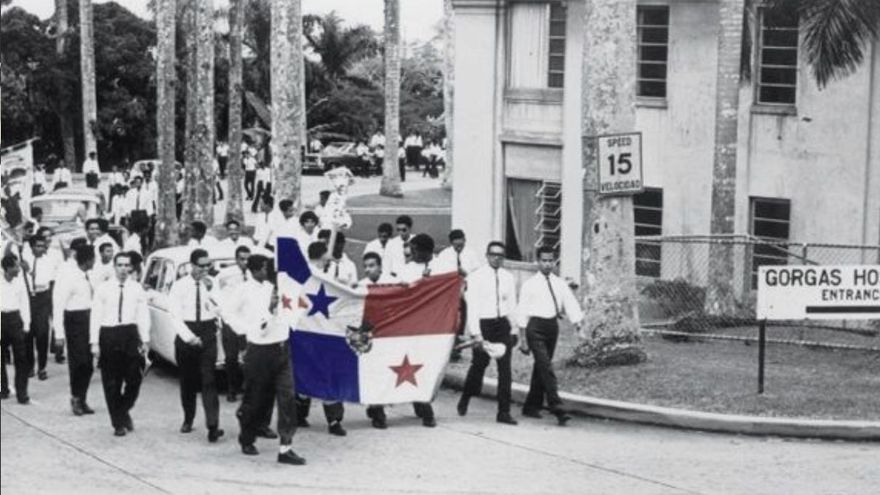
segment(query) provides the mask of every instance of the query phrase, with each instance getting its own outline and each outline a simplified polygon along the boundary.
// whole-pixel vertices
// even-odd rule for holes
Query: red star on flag
[[[415,375],[423,366],[422,364],[411,364],[406,354],[403,361],[399,366],[389,366],[390,369],[397,374],[395,387],[398,387],[405,382],[408,382],[417,387],[418,387]]]
[[[282,294],[281,299],[282,305],[284,309],[292,310],[292,301],[290,297],[289,298],[286,294]]]
[[[310,307],[308,301],[301,297],[299,297],[298,302],[298,307],[300,308],[307,309]]]

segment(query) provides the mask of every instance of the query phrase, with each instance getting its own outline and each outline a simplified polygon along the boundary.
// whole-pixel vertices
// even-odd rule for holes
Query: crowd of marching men
[[[413,282],[431,275],[458,272],[464,279],[459,332],[474,352],[457,410],[459,415],[466,415],[470,398],[480,393],[486,367],[494,360],[498,368],[498,423],[517,425],[511,413],[511,362],[514,348],[535,358],[530,390],[521,414],[538,419],[546,408],[561,426],[571,419],[560,400],[552,364],[561,319],[566,316],[580,336],[583,314],[568,282],[555,275],[556,253],[550,248],[538,249],[538,271],[517,290],[513,275],[503,267],[506,246],[497,241],[489,243],[482,255],[468,245],[464,232],[455,229],[448,234],[449,246],[435,254],[435,241],[428,234],[413,234],[413,219],[405,215],[377,227],[377,238],[367,244],[361,261],[363,277],[345,252],[346,236],[320,228],[324,212],[308,210],[298,214],[292,201],[282,200],[275,211],[271,197],[265,197],[254,238],[244,234],[238,221],[228,222],[223,240],[214,239],[200,221],[191,224],[191,272],[172,285],[171,312],[187,324],[174,341],[179,369],[183,417],[180,433],[192,433],[197,395],[201,392],[210,443],[225,435],[219,424],[219,397],[214,377],[218,343],[224,347],[229,384],[227,401],[242,401],[236,413],[240,424],[239,441],[243,454],[256,455],[256,437],[280,438],[279,463],[301,464],[306,461],[291,450],[295,428],[308,425],[309,398],[294,395],[288,346],[289,327],[277,317],[278,294],[274,284],[272,257],[265,254],[279,237],[295,237],[312,270],[349,287]],[[135,430],[131,415],[148,360],[150,321],[145,292],[140,282],[142,257],[136,241],[120,247],[107,232],[106,219],[88,219],[82,236],[72,240],[67,260],[52,241],[52,230],[41,226],[23,245],[7,244],[2,257],[2,398],[11,394],[6,371],[8,361],[15,364],[14,392],[20,404],[29,404],[28,380],[34,376],[46,381],[49,349],[54,349],[58,363],[67,360],[70,376],[71,410],[76,417],[95,413],[86,399],[95,361],[100,367],[102,385],[114,435],[123,436]],[[329,434],[344,436],[342,403],[323,403]],[[428,428],[437,424],[431,403],[414,404],[415,413]],[[366,410],[374,428],[388,427],[383,406],[373,404]],[[236,258],[219,278],[212,259]],[[269,427],[273,409],[277,412],[277,433]]]

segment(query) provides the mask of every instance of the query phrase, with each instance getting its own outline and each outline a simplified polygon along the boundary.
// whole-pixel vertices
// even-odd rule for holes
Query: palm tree
[[[157,209],[156,240],[159,247],[173,246],[177,244],[176,191],[175,132],[175,110],[176,92],[175,79],[176,0],[158,0],[156,7],[157,41],[157,67],[156,71],[157,101],[157,142],[158,156],[161,161],[158,171],[159,195]]]
[[[57,110],[57,114],[59,118],[59,126],[61,132],[65,163],[73,170],[76,168],[76,159],[75,134],[73,120],[68,102],[62,102],[61,106]],[[59,57],[63,57],[66,51],[66,38],[69,27],[69,6],[67,0],[55,0],[55,23],[56,51]],[[64,94],[64,84],[60,78],[58,80],[58,94]]]
[[[197,185],[199,174],[195,137],[195,130],[197,123],[197,110],[198,102],[196,97],[197,89],[197,46],[196,11],[194,1],[183,2],[182,9],[182,23],[185,27],[184,31],[186,52],[186,84],[185,117],[184,185],[183,198],[182,221],[186,226],[196,219],[197,201]]]
[[[300,195],[302,167],[302,161],[304,114],[302,92],[304,91],[302,37],[302,13],[300,0],[272,0],[271,53],[272,138],[271,143],[272,158],[278,174],[276,183],[278,199],[291,199],[298,208],[301,201]]]
[[[582,366],[598,366],[637,363],[647,358],[640,341],[635,278],[634,225],[632,198],[628,196],[603,197],[598,195],[598,169],[600,162],[594,142],[586,138],[584,154],[587,158],[585,175],[583,241],[590,254],[583,261],[585,287],[582,306],[586,308],[585,327],[589,337],[575,349],[574,362]],[[590,136],[631,131],[635,126],[635,93],[634,89],[636,61],[636,0],[586,0],[584,21],[585,31],[583,54],[582,107],[583,135]]]
[[[345,27],[341,18],[333,12],[322,17],[314,16],[307,16],[304,20],[304,36],[315,53],[321,56],[321,75],[330,83],[336,82],[348,77],[349,72],[353,65],[364,58],[374,55],[378,48],[373,32],[368,26],[361,25],[350,27]]]
[[[242,51],[242,34],[244,10],[244,0],[231,0],[229,6],[229,116],[228,143],[230,150],[228,166],[228,196],[226,216],[226,220],[244,221],[242,198],[242,180],[243,171],[241,165],[242,117],[243,84]]]
[[[384,0],[384,48],[385,70],[385,153],[383,165],[383,175],[380,190],[380,195],[394,197],[402,197],[398,159],[399,141],[400,71],[401,64],[400,52],[399,0]]]
[[[97,152],[96,136],[95,132],[97,128],[97,110],[95,77],[94,40],[94,29],[91,0],[79,0],[80,42],[80,62],[82,85],[82,103],[83,121],[84,153],[85,157],[92,152]]]
[[[443,183],[444,188],[451,189],[453,176],[453,140],[454,110],[453,106],[454,92],[454,62],[455,58],[454,47],[454,14],[452,0],[443,0],[444,14],[443,25],[444,47],[444,68],[443,72],[444,78],[444,104],[445,132],[447,139],[445,154],[445,165]]]

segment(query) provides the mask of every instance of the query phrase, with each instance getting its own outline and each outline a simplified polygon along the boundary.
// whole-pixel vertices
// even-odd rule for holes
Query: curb
[[[604,399],[563,392],[559,394],[565,402],[566,409],[577,414],[637,423],[685,429],[751,435],[795,437],[800,438],[817,438],[856,441],[880,441],[880,421],[818,420],[795,418],[777,418],[704,412]],[[462,390],[466,374],[447,370],[442,385],[457,390]],[[523,403],[528,392],[528,386],[514,382],[512,386],[512,399],[518,403]],[[485,377],[482,396],[495,399],[497,393],[497,380]]]
[[[349,207],[348,210],[351,215],[362,214],[385,215],[396,215],[404,212],[409,215],[413,216],[420,215],[428,215],[447,214],[451,213],[451,207]]]

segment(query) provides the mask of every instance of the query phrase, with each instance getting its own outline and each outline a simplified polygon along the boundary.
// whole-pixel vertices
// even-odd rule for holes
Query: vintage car
[[[63,248],[67,249],[73,238],[84,236],[84,224],[87,219],[101,217],[106,210],[106,205],[103,193],[95,189],[72,187],[59,189],[30,199],[29,208],[38,207],[42,210],[43,215],[41,225],[53,228],[56,239],[60,241]],[[119,244],[122,240],[121,227],[112,226],[109,233]]]
[[[321,159],[325,172],[340,167],[346,167],[358,176],[366,177],[372,174],[380,174],[382,170],[377,170],[374,166],[372,160],[364,160],[364,158],[357,155],[355,142],[331,142],[324,147],[321,154]]]
[[[180,329],[185,323],[171,315],[168,295],[173,285],[180,279],[190,274],[192,266],[189,259],[192,248],[183,246],[157,250],[148,256],[143,273],[143,285],[146,292],[151,320],[150,337],[150,348],[154,356],[169,363],[176,365],[174,341]],[[222,270],[234,264],[234,258],[227,253],[210,252],[213,268],[212,280],[218,288],[225,286]],[[217,368],[222,370],[225,357],[218,328],[217,343],[218,347]],[[272,256],[272,252],[254,248],[252,253]],[[222,304],[218,293],[216,304]]]

